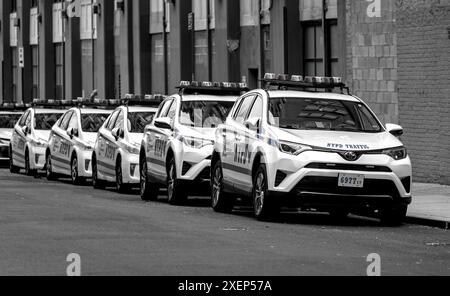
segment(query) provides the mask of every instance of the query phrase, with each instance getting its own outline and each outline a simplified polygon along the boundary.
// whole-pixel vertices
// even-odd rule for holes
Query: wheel
[[[98,171],[97,162],[95,156],[92,159],[92,184],[94,189],[105,189],[105,182],[99,179],[98,176]]]
[[[141,199],[144,201],[156,201],[158,198],[159,192],[159,188],[156,183],[149,182],[147,165],[147,161],[145,159],[141,159],[140,166],[140,191]]]
[[[73,185],[81,185],[84,183],[84,179],[80,177],[79,178],[78,165],[78,161],[76,156],[72,158],[71,165],[71,177]]]
[[[47,180],[52,181],[56,179],[56,175],[52,172],[52,162],[50,153],[48,153],[46,157],[46,163],[45,167],[46,171],[46,176]]]
[[[345,220],[348,216],[350,214],[349,211],[342,209],[334,209],[329,212],[329,213],[331,217],[335,220],[340,221]]]
[[[27,150],[25,154],[25,174],[28,176],[36,176],[37,172],[36,170],[32,170],[30,164],[29,151]]]
[[[407,214],[408,206],[404,205],[401,205],[397,206],[392,206],[394,207],[380,209],[379,214],[380,212],[380,219],[382,223],[383,224],[389,226],[401,226],[403,223],[405,219]]]
[[[167,187],[167,191],[169,204],[173,205],[177,205],[181,204],[186,201],[187,197],[186,193],[184,192],[182,187],[177,179],[176,167],[175,160],[172,158],[169,163],[168,176]]]
[[[118,158],[115,171],[116,171],[116,188],[119,193],[125,193],[129,192],[130,188],[128,185],[123,183],[123,177],[121,160],[122,159]]]
[[[211,191],[212,207],[214,211],[221,213],[231,213],[234,207],[234,198],[228,194],[224,192],[223,181],[223,175],[222,164],[220,160],[218,160],[213,167],[211,179]]]
[[[9,157],[9,165],[10,173],[15,174],[19,173],[20,172],[20,168],[14,165],[13,160],[13,154],[12,149],[10,146]]]
[[[263,221],[267,221],[272,219],[276,217],[280,212],[280,206],[276,200],[270,196],[268,192],[267,177],[266,169],[265,165],[261,164],[255,174],[253,180],[253,199],[254,214],[257,219]]]

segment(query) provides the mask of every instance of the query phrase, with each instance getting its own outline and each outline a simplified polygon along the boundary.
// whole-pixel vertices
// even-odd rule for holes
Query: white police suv
[[[191,82],[183,81],[179,89],[179,93],[166,99],[161,105],[153,123],[146,127],[140,153],[141,179],[141,196],[143,200],[157,200],[160,187],[167,187],[169,204],[178,204],[184,201],[190,193],[202,193],[202,184],[209,188],[211,158],[214,142],[214,135],[217,127],[223,123],[230,110],[241,93],[248,90],[245,85],[232,83]]]
[[[18,173],[21,169],[25,169],[25,173],[31,176],[36,174],[38,170],[43,170],[45,166],[45,154],[51,129],[65,111],[61,101],[47,100],[33,100],[33,107],[29,108],[22,116],[15,126],[11,141],[10,169],[12,173]]]
[[[51,180],[58,176],[70,176],[74,185],[84,184],[85,180],[92,177],[92,172],[91,159],[94,145],[98,132],[100,128],[113,111],[107,109],[111,107],[110,101],[98,100],[78,100],[75,104],[79,105],[68,110],[53,127],[50,135],[48,148],[46,152],[46,172],[47,178]]]
[[[164,97],[160,95],[142,97],[127,95],[126,99],[123,101],[124,105],[116,109],[109,117],[100,129],[95,142],[92,160],[92,176],[94,188],[101,189],[105,187],[107,182],[115,182],[118,192],[126,192],[132,187],[139,184],[139,160],[140,146],[144,131],[146,125],[152,122],[158,107]]]
[[[10,143],[15,124],[20,118],[23,114],[23,106],[18,104],[10,103],[3,103],[0,107],[0,161],[10,161]]]
[[[351,212],[378,213],[383,222],[399,224],[405,216],[411,200],[412,168],[406,149],[398,138],[404,133],[400,126],[388,124],[384,127],[367,105],[360,99],[352,95],[339,78],[309,77],[267,74],[264,80],[266,88],[249,92],[240,98],[233,108],[224,125],[220,126],[216,135],[214,153],[212,159],[212,207],[219,212],[231,212],[235,201],[235,195],[246,197],[253,203],[255,217],[262,220],[270,218],[279,212],[281,206],[328,212],[339,217],[345,217]],[[336,89],[341,89],[341,93],[323,92]]]

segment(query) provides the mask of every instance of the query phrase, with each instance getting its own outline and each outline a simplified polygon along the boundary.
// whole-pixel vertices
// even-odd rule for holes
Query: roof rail
[[[179,91],[179,95],[192,94],[219,95],[223,95],[240,96],[244,92],[248,92],[249,89],[246,83],[222,82],[212,82],[204,81],[206,82],[191,81],[181,81],[180,86],[176,87]]]
[[[346,86],[341,77],[328,77],[310,76],[304,77],[300,75],[277,74],[273,73],[266,73],[263,79],[261,80],[264,84],[264,87],[267,91],[271,87],[278,87],[278,89],[299,89],[313,91],[318,89],[322,89],[330,91],[337,88],[342,92],[343,94],[345,90],[350,96],[351,94],[350,88]]]

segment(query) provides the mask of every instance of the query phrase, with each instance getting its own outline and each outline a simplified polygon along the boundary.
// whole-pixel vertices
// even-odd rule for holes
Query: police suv
[[[43,170],[45,166],[45,155],[51,129],[65,111],[64,109],[63,102],[51,100],[33,100],[33,107],[29,108],[15,125],[11,141],[10,170],[13,173],[18,173],[21,169],[25,169],[25,173],[30,176],[36,174],[37,170]]]
[[[113,111],[107,109],[112,105],[109,101],[96,99],[92,101],[80,99],[74,103],[79,105],[68,110],[53,127],[50,136],[48,148],[46,152],[46,174],[48,179],[53,180],[57,175],[70,176],[73,184],[78,185],[83,184],[85,180],[92,177],[92,171],[91,160],[93,149],[97,134],[100,128]]]
[[[23,113],[24,106],[22,105],[11,103],[5,103],[0,106],[0,161],[10,161],[10,143],[15,124],[19,120]]]
[[[139,160],[140,146],[144,131],[146,125],[152,121],[159,105],[165,97],[159,95],[140,97],[139,96],[127,95],[122,105],[113,112],[99,130],[95,143],[92,158],[92,176],[94,188],[101,189],[105,187],[107,182],[115,182],[118,192],[126,192],[132,187],[139,184]]]
[[[382,220],[390,224],[399,224],[404,218],[411,200],[412,168],[407,151],[399,138],[404,132],[400,126],[389,124],[383,126],[372,111],[360,98],[351,95],[340,78],[308,77],[266,74],[264,81],[265,89],[251,91],[240,98],[233,108],[224,125],[220,126],[216,135],[212,166],[212,207],[219,212],[229,212],[233,209],[236,194],[247,198],[253,204],[255,217],[262,220],[270,218],[279,213],[281,206],[328,212],[337,217],[345,217],[351,212],[372,214],[377,213]],[[327,92],[327,90],[340,89],[340,93]]]
[[[160,187],[167,187],[169,204],[178,204],[184,201],[192,189],[201,193],[202,184],[209,188],[211,158],[214,142],[214,135],[217,127],[223,123],[234,103],[241,93],[248,90],[245,84],[230,83],[192,82],[182,81],[179,89],[179,93],[168,98],[161,105],[153,123],[146,127],[140,153],[141,177],[141,196],[143,200],[157,200]]]

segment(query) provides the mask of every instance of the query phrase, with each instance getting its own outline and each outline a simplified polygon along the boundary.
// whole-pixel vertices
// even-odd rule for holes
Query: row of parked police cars
[[[34,101],[31,107],[5,105],[0,113],[0,157],[8,158],[11,174],[22,171],[31,176],[42,170],[50,181],[63,176],[70,177],[75,186],[91,180],[94,188],[101,189],[114,184],[119,192],[126,192],[133,187],[140,187],[140,195],[144,201],[155,201],[163,190],[167,193],[169,204],[185,203],[189,195],[210,194],[212,207],[217,212],[230,213],[238,202],[252,205],[256,219],[263,220],[274,218],[284,207],[325,212],[343,219],[350,213],[376,215],[387,224],[400,224],[406,215],[408,206],[411,202],[412,166],[406,149],[398,138],[404,133],[400,126],[389,124],[383,125],[367,105],[359,98],[352,95],[340,78],[289,76],[268,73],[262,81],[264,89],[250,90],[242,83],[181,82],[178,93],[168,97],[157,95],[143,97],[129,96],[122,100]]]

